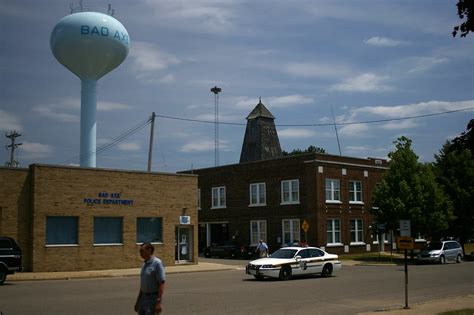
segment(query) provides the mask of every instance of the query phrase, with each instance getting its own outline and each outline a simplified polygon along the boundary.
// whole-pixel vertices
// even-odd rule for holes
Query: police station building
[[[144,242],[153,242],[155,249],[155,254],[162,259],[167,266],[184,263],[197,263],[197,175],[114,170],[95,168],[83,168],[33,164],[29,168],[17,169],[0,167],[0,235],[15,238],[23,251],[23,265],[25,271],[61,271],[138,268],[142,262],[138,252],[139,245]]]

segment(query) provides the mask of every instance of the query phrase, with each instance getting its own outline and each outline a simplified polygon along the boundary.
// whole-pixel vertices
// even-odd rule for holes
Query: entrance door
[[[178,262],[187,262],[191,261],[193,256],[192,253],[193,246],[192,233],[192,228],[188,226],[184,227],[185,226],[177,226],[176,229],[176,239],[175,260]]]

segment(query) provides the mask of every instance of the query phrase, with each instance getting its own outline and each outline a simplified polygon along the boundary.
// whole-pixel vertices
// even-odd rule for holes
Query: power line
[[[87,156],[93,154],[98,154],[103,152],[113,147],[141,130],[151,123],[151,117],[147,118],[147,119],[140,122],[133,127],[125,131],[121,134],[110,141],[96,148],[96,150],[88,152],[82,155],[71,158],[59,164],[61,165],[65,165],[73,163],[79,161],[82,156]]]
[[[435,116],[460,112],[465,111],[474,110],[474,107],[467,108],[428,114],[410,116],[395,118],[373,120],[361,121],[354,122],[324,123],[298,124],[276,124],[276,126],[283,127],[314,127],[333,126],[335,125],[340,126],[347,125],[366,124],[387,122],[405,120],[410,119],[423,118]],[[162,115],[157,114],[156,117],[167,119],[190,122],[211,124],[215,124],[215,121],[211,121],[192,119],[185,118],[172,116]],[[246,126],[245,123],[219,122],[219,124],[223,125]]]

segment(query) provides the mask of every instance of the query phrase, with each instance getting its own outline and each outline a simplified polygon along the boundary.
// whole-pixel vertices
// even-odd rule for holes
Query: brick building
[[[136,268],[142,265],[142,261],[138,254],[139,244],[146,241],[154,243],[156,253],[168,266],[180,263],[197,263],[197,177],[193,175],[122,171],[91,168],[63,167],[33,164],[27,169],[0,168],[0,235],[12,237],[16,239],[23,251],[23,264],[26,271],[61,271]]]
[[[247,127],[239,164],[229,165],[195,170],[191,173],[199,175],[199,249],[212,244],[232,239],[244,244],[256,245],[259,239],[265,239],[273,251],[286,243],[302,242],[325,248],[337,253],[371,251],[378,240],[369,211],[372,206],[371,195],[376,183],[380,181],[384,172],[389,167],[386,160],[369,158],[365,159],[317,153],[310,153],[292,156],[282,157],[278,138],[273,121],[274,117],[260,101],[247,118]]]

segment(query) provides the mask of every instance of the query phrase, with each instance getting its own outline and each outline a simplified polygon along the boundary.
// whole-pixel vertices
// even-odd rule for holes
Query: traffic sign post
[[[414,249],[414,241],[411,235],[411,224],[410,220],[400,220],[400,236],[397,240],[397,245],[399,249],[404,249],[404,260],[405,282],[405,305],[404,309],[409,309],[408,302],[408,276],[407,253],[407,249]]]
[[[307,232],[309,228],[309,225],[307,221],[305,220],[304,220],[301,227],[305,233],[305,241],[306,245],[308,243],[307,238]]]

